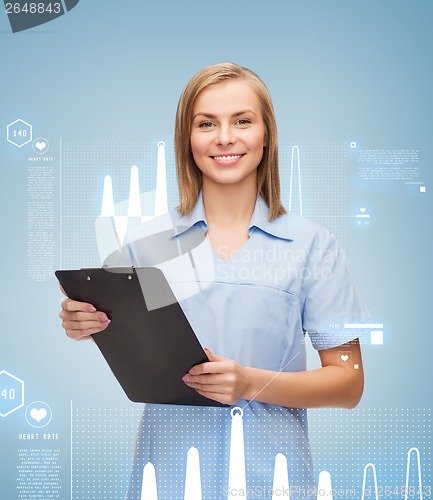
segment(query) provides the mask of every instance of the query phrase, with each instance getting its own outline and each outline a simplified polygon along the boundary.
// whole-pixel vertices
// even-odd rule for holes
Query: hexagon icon
[[[24,381],[4,370],[0,371],[0,416],[5,417],[22,407],[24,404]]]
[[[32,126],[23,120],[22,119],[18,119],[8,125],[7,126],[7,141],[13,144],[18,147],[21,147],[28,143],[32,141]]]

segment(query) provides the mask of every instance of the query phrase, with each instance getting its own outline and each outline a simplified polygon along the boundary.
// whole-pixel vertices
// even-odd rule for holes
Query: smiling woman
[[[287,459],[291,499],[309,498],[314,490],[314,477],[308,437],[306,408],[326,406],[352,408],[359,402],[363,389],[362,359],[357,337],[361,332],[339,330],[335,325],[370,323],[371,317],[334,236],[318,224],[285,211],[280,199],[276,126],[270,97],[264,84],[253,72],[234,64],[222,63],[204,69],[192,78],[181,95],[176,116],[175,142],[180,204],[170,215],[177,245],[181,248],[198,233],[207,249],[206,257],[196,254],[190,275],[184,273],[184,263],[164,269],[167,279],[177,289],[197,290],[192,295],[184,294],[180,304],[202,345],[207,347],[208,362],[193,367],[182,378],[184,383],[209,399],[242,408],[245,430],[245,466],[247,491],[272,492],[275,457],[282,453]],[[155,466],[159,500],[184,498],[187,451],[192,445],[199,450],[202,499],[214,500],[227,496],[230,442],[230,409],[223,408],[146,404],[138,436],[133,470],[127,499],[143,499],[143,469],[149,461]],[[109,318],[91,305],[65,299],[61,315],[67,335],[78,340],[107,328]],[[147,266],[153,249],[148,248],[148,239],[138,239],[135,232],[127,235],[123,249],[114,261],[116,265]],[[305,332],[319,353],[322,367],[316,370],[306,370]],[[245,497],[245,491],[231,491],[231,495]],[[158,220],[153,220],[152,227],[158,227]]]
[[[242,115],[236,116],[238,112],[251,111],[256,114],[245,117],[247,121],[239,120],[246,127],[248,119],[254,118],[255,125],[262,123],[264,128],[261,151],[262,156],[257,165],[257,178],[256,191],[265,201],[269,207],[269,216],[270,220],[286,212],[280,201],[280,189],[278,169],[278,154],[277,131],[272,101],[266,86],[256,74],[235,64],[225,63],[204,68],[189,81],[180,98],[177,111],[175,133],[176,164],[179,188],[179,212],[184,215],[190,212],[195,205],[203,184],[200,167],[196,164],[192,149],[192,142],[198,113],[206,113],[201,122],[202,128],[214,128],[213,118],[221,114],[222,101],[206,98],[206,94],[212,91],[214,99],[225,98],[226,113],[232,111],[234,120],[243,118]],[[204,105],[211,106],[207,109],[199,108],[200,100]],[[219,154],[226,153],[229,149],[216,152]]]
[[[248,224],[256,198],[258,166],[262,160],[266,134],[259,99],[247,83],[241,80],[233,80],[204,89],[198,96],[193,107],[193,121],[190,136],[190,143],[193,158],[202,175],[202,190],[204,199],[207,204],[208,224],[208,238],[213,248],[220,256],[225,252],[231,254],[240,248],[248,238],[246,225]],[[230,211],[223,214],[217,209],[213,214],[211,206],[220,198],[220,188],[231,191],[233,198],[230,204]],[[248,198],[248,202],[241,208],[236,217],[233,204],[243,193]],[[246,211],[243,215],[243,207]]]
[[[202,188],[207,191],[212,183],[237,184],[236,188],[241,188],[241,184],[251,184],[254,193],[257,182],[257,168],[262,159],[265,145],[265,130],[259,101],[257,96],[247,83],[241,80],[234,80],[211,87],[201,92],[196,101],[193,110],[193,122],[190,137],[192,154],[195,162],[202,174]]]

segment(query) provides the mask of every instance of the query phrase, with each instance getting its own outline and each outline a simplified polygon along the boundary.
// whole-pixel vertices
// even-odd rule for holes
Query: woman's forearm
[[[277,372],[245,367],[248,383],[244,399],[257,401],[286,407],[303,408],[335,407],[352,408],[358,404],[363,391],[363,377],[362,366],[356,369],[332,365],[314,370],[295,372]]]
[[[353,408],[357,405],[362,395],[364,382],[361,353],[358,339],[354,341],[337,347],[319,351],[322,367],[315,370],[292,372],[279,372],[243,366],[232,360],[219,356],[215,356],[207,349],[209,361],[192,367],[183,378],[184,382],[204,396],[226,404],[234,404],[240,399],[255,400],[261,402],[285,407],[306,408],[331,407]]]

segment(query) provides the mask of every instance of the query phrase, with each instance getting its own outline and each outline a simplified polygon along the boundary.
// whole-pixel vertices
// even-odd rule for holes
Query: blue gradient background
[[[353,269],[376,320],[385,324],[385,345],[364,347],[366,386],[361,408],[385,409],[398,408],[430,408],[433,402],[431,356],[433,340],[430,329],[433,240],[432,235],[433,152],[432,148],[433,84],[433,6],[430,0],[363,0],[298,0],[276,1],[238,0],[211,2],[81,0],[73,10],[48,24],[20,33],[12,34],[5,12],[0,12],[0,126],[2,263],[0,302],[2,308],[0,366],[26,381],[26,403],[44,399],[54,410],[49,432],[61,432],[64,454],[64,485],[68,480],[70,400],[82,407],[117,407],[130,406],[93,344],[68,341],[62,332],[58,317],[60,296],[55,279],[40,284],[27,277],[27,163],[30,147],[16,148],[6,141],[6,125],[20,117],[33,125],[35,136],[50,138],[50,153],[58,164],[60,135],[65,140],[171,142],[177,98],[188,79],[201,67],[224,60],[235,61],[256,71],[265,80],[273,97],[281,141],[356,141],[367,149],[421,149],[421,179],[428,189],[423,195],[400,182],[358,184],[348,191],[374,209],[374,222],[367,232],[350,228],[346,248]],[[16,434],[27,430],[23,408],[1,420],[1,498],[16,498]],[[171,206],[176,203],[174,165],[167,165]],[[429,451],[431,443],[412,443]],[[95,195],[95,217],[101,195]],[[62,498],[70,498],[65,485]],[[315,450],[321,469],[320,450]]]

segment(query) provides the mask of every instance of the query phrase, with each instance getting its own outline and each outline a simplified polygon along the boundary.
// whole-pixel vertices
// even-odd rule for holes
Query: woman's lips
[[[216,162],[221,165],[233,165],[237,163],[244,155],[245,154],[227,154],[223,155],[219,155],[211,156],[212,159]]]

